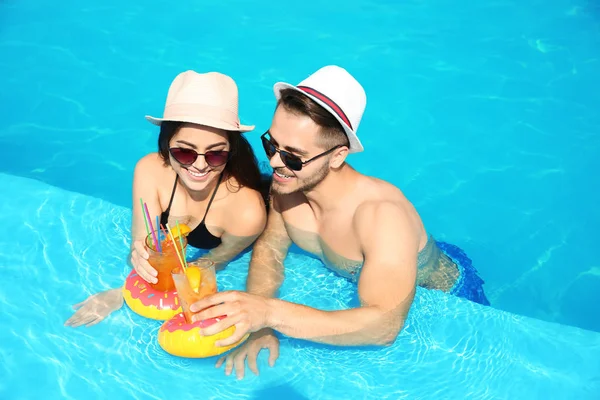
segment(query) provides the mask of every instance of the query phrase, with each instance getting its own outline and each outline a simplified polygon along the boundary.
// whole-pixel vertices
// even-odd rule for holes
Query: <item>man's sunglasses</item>
[[[212,167],[218,167],[226,164],[230,157],[230,153],[227,151],[208,151],[205,153],[198,153],[193,149],[177,147],[169,148],[170,153],[175,160],[182,165],[187,166],[194,164],[198,157],[199,156],[204,156],[207,164]]]
[[[283,150],[277,148],[266,136],[270,132],[266,131],[261,137],[262,144],[267,156],[270,160],[275,154],[275,153],[279,153],[281,159],[285,166],[291,170],[296,171],[300,171],[303,166],[314,160],[330,153],[336,149],[343,146],[342,145],[338,145],[328,150],[313,157],[306,161],[302,161],[299,157],[293,154]]]

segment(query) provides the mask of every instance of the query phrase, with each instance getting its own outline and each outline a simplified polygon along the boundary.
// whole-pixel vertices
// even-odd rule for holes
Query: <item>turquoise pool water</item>
[[[16,226],[8,235],[1,235],[3,283],[0,299],[3,319],[0,323],[0,399],[54,398],[59,399],[105,398],[126,399],[389,399],[533,399],[596,399],[600,389],[600,333],[529,318],[483,306],[435,291],[419,290],[405,329],[393,346],[385,348],[338,348],[282,338],[279,360],[273,369],[268,368],[266,354],[259,356],[260,377],[250,374],[240,382],[213,367],[215,359],[193,360],[171,357],[158,346],[156,336],[160,323],[139,317],[126,307],[106,321],[91,328],[69,329],[61,325],[69,314],[69,305],[96,291],[119,285],[127,275],[123,265],[127,252],[130,210],[106,201],[56,188],[35,180],[0,173],[0,184],[14,194],[0,205],[0,221],[5,226]],[[323,269],[320,262],[294,251],[286,261],[287,275],[281,294],[284,299],[331,310],[353,305],[355,288],[347,281]],[[218,275],[219,289],[242,289],[250,254],[246,254]]]
[[[600,193],[596,183],[600,148],[600,63],[597,53],[600,43],[600,10],[587,0],[531,1],[499,1],[465,4],[442,0],[412,1],[316,2],[188,2],[184,5],[152,0],[143,3],[7,0],[0,2],[0,155],[1,219],[9,230],[0,240],[0,267],[6,275],[0,284],[0,377],[0,398],[30,398],[40,394],[52,398],[108,397],[147,398],[266,398],[280,395],[295,398],[596,398],[600,390],[600,316],[595,306],[600,300],[600,264],[597,257]],[[72,304],[101,289],[120,284],[125,275],[132,169],[137,158],[155,149],[157,131],[142,118],[146,114],[160,114],[169,83],[182,69],[217,70],[235,77],[240,89],[242,121],[258,125],[248,138],[259,151],[259,134],[268,128],[273,109],[272,83],[281,80],[296,82],[324,64],[342,64],[362,82],[367,92],[368,106],[359,133],[366,151],[349,159],[357,169],[393,181],[412,199],[432,234],[465,250],[486,282],[485,291],[494,308],[485,308],[436,292],[420,290],[406,330],[394,346],[384,349],[341,349],[284,339],[279,364],[256,377],[239,382],[212,368],[213,360],[193,361],[171,358],[158,348],[154,334],[157,326],[124,309],[96,328],[73,330],[62,327]],[[351,305],[353,287],[299,252],[285,260],[290,272],[283,294],[289,299],[328,309]],[[222,287],[242,288],[248,259],[246,254],[219,277]]]

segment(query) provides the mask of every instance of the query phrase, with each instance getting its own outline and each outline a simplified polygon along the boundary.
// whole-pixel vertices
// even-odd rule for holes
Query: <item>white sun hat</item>
[[[280,100],[281,91],[285,89],[293,89],[309,97],[331,113],[341,124],[349,140],[349,153],[356,153],[365,150],[356,134],[366,106],[366,94],[360,83],[349,73],[339,66],[331,65],[321,68],[297,85],[279,82],[274,85],[275,99]]]

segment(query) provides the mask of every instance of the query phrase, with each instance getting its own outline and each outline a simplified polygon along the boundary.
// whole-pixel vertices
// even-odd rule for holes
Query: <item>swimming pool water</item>
[[[441,393],[464,399],[465,385],[483,379],[469,390],[480,398],[527,398],[563,394],[562,398],[584,398],[598,390],[598,334],[554,323],[600,331],[599,297],[600,265],[597,260],[600,191],[596,185],[600,146],[600,67],[597,53],[600,43],[600,11],[588,0],[478,2],[458,5],[448,0],[272,3],[235,1],[174,3],[152,0],[141,3],[8,0],[0,2],[0,173],[2,218],[6,227],[15,227],[0,243],[0,267],[8,276],[0,285],[2,368],[0,398],[29,398],[38,393],[61,398],[93,393],[99,398],[124,392],[129,396],[165,398],[169,387],[154,384],[162,375],[200,374],[209,376],[201,387],[208,396],[259,398],[273,391],[312,398],[321,386],[331,398],[349,393],[394,398],[434,398]],[[340,350],[284,339],[279,367],[239,384],[203,362],[173,359],[162,354],[152,335],[155,326],[124,310],[96,328],[73,331],[61,327],[71,305],[92,292],[119,284],[124,276],[132,173],[135,160],[156,148],[157,131],[142,118],[146,114],[160,115],[169,83],[183,69],[216,70],[232,75],[240,89],[242,122],[258,125],[248,137],[263,161],[258,137],[268,128],[274,105],[271,85],[279,79],[295,83],[324,64],[341,64],[359,79],[367,91],[368,105],[358,134],[367,150],[348,159],[356,169],[396,183],[413,201],[433,236],[464,248],[485,281],[485,291],[494,308],[483,308],[434,292],[420,290],[411,318],[411,325],[395,347],[381,350]],[[329,273],[316,261],[296,252],[287,261],[293,277],[286,285],[289,298],[326,307],[343,307],[353,288]],[[242,286],[247,254],[223,278],[223,285]],[[292,293],[292,284],[301,282],[302,292]],[[34,373],[40,384],[32,387],[29,375]]]
[[[0,236],[3,278],[0,305],[3,318],[0,324],[0,399],[49,398],[72,399],[90,398],[187,399],[341,399],[466,398],[489,399],[539,398],[592,399],[600,392],[600,334],[580,329],[519,316],[483,306],[435,291],[419,290],[405,329],[393,346],[384,348],[340,348],[281,338],[280,359],[272,369],[268,367],[265,353],[259,359],[260,376],[249,373],[240,382],[214,368],[215,359],[193,360],[171,357],[158,346],[156,334],[161,322],[148,320],[138,316],[125,307],[100,324],[89,328],[67,329],[61,325],[70,314],[68,306],[94,292],[119,285],[127,275],[126,260],[130,218],[129,210],[102,200],[52,187],[38,181],[0,174],[0,185],[16,194],[0,204],[0,222],[5,226],[13,226],[9,234]],[[340,309],[353,304],[355,288],[346,280],[324,270],[319,262],[294,251],[286,261],[286,280],[281,291],[282,298],[329,310]],[[218,274],[219,290],[243,288],[250,255],[246,254]]]
[[[1,2],[0,72],[2,76],[0,139],[1,171],[32,178],[130,207],[130,186],[134,161],[155,148],[157,131],[142,118],[146,114],[161,114],[169,82],[183,69],[218,70],[233,76],[240,87],[242,120],[258,125],[248,139],[260,151],[258,136],[268,128],[274,105],[271,85],[280,79],[295,82],[328,62],[343,65],[363,83],[368,95],[368,105],[359,133],[367,151],[349,158],[353,166],[366,173],[387,179],[403,189],[419,210],[431,233],[466,250],[486,281],[486,291],[494,307],[533,317],[600,331],[600,318],[592,306],[600,300],[596,287],[600,284],[595,243],[600,216],[600,196],[595,175],[600,168],[599,108],[600,67],[597,54],[600,43],[599,11],[588,0],[478,2],[459,6],[448,0],[411,1],[305,2],[296,4],[263,2],[187,2],[185,6],[157,0],[124,4],[113,0],[91,3],[16,0]]]

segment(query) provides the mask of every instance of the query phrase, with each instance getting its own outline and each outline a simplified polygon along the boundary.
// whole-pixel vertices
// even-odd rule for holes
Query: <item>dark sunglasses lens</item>
[[[228,161],[229,156],[229,152],[225,151],[208,151],[205,155],[206,162],[212,167],[216,167],[220,166],[224,164]]]
[[[296,171],[300,171],[302,168],[302,161],[296,156],[292,154],[282,151],[280,153],[283,163],[290,169]]]
[[[194,150],[181,148],[172,148],[170,150],[171,154],[175,160],[181,164],[185,165],[189,165],[193,164],[196,160],[198,155]]]
[[[272,158],[276,151],[275,147],[269,140],[264,137],[262,137],[262,142],[264,150],[268,158]]]

